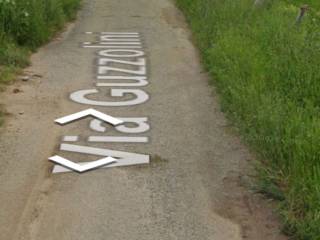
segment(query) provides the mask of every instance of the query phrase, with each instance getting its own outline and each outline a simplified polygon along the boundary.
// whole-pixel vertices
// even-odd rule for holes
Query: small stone
[[[23,81],[29,81],[30,79],[30,77],[28,76],[22,76],[21,79]]]
[[[20,111],[19,114],[19,115],[23,115],[24,113],[24,111]]]
[[[19,90],[21,89],[16,88],[14,90],[13,88],[13,93],[15,93],[15,94],[23,91]]]
[[[42,78],[43,76],[39,74],[33,74],[33,76],[38,78]]]

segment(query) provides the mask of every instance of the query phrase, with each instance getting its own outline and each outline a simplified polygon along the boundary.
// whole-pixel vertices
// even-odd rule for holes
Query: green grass
[[[196,42],[202,54],[204,63],[212,78],[211,82],[217,87],[221,97],[222,108],[238,128],[246,141],[260,154],[261,162],[259,169],[260,178],[259,183],[260,190],[280,201],[280,213],[284,222],[284,231],[298,239],[309,240],[320,240],[320,234],[320,50],[320,6],[319,1],[313,0],[300,1],[278,0],[265,0],[262,6],[254,6],[254,0],[176,0],[178,5],[184,12],[194,33]],[[295,23],[301,4],[309,4],[310,9],[299,25]]]
[[[0,89],[2,89],[4,85],[10,83],[21,68],[26,67],[29,63],[29,56],[36,48],[49,41],[57,31],[61,29],[67,21],[72,20],[75,16],[80,4],[80,0],[0,0]]]
[[[66,21],[73,19],[80,4],[80,0],[0,0],[0,67],[1,71],[0,80],[0,84],[10,81],[9,73],[10,69],[13,74],[16,70],[29,64],[29,57],[30,53],[40,46],[48,41],[56,32],[62,28]]]

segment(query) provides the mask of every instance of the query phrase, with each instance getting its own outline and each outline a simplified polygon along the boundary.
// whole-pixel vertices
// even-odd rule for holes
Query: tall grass
[[[28,57],[29,53],[37,48],[37,47],[46,42],[52,37],[54,33],[62,27],[65,22],[73,18],[80,3],[80,0],[0,0],[0,83],[11,81],[12,75],[11,73],[20,67],[25,67],[28,63]]]
[[[263,6],[255,6],[253,0],[177,0],[177,4],[184,12],[194,32],[195,37],[202,54],[204,63],[220,93],[223,108],[234,122],[246,140],[261,155],[260,178],[260,190],[281,201],[280,212],[284,221],[284,231],[293,235],[298,239],[320,240],[320,234],[320,50],[320,5],[318,1],[312,0],[307,1],[265,0]],[[299,12],[299,7],[303,4],[309,4],[310,9],[300,24],[296,24],[296,18]]]

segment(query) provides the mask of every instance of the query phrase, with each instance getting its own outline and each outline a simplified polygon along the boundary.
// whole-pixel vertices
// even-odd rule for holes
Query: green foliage
[[[262,191],[282,201],[281,206],[281,211],[285,224],[284,230],[288,233],[293,234],[299,239],[307,239],[318,240],[320,235],[320,66],[320,35],[319,2],[312,0],[304,2],[298,0],[294,1],[277,1],[265,0],[262,6],[256,7],[253,0],[177,0],[177,3],[185,13],[195,34],[195,38],[202,53],[205,65],[221,95],[223,108],[234,121],[245,138],[262,156],[261,178],[260,185]],[[308,3],[310,8],[300,24],[296,24],[296,18],[299,12],[299,6]]]
[[[54,34],[56,30],[62,27],[63,23],[73,17],[79,5],[80,0],[0,0],[0,31],[1,35],[10,36],[17,44],[34,48],[46,42]]]
[[[31,50],[47,42],[53,35],[56,31],[60,29],[66,21],[73,18],[80,4],[80,0],[0,0],[0,65],[8,66],[23,67],[28,64],[28,56]],[[0,83],[2,78],[0,75]]]
[[[19,48],[12,42],[2,41],[0,49],[0,65],[5,66],[5,65],[10,66],[19,66],[23,67],[27,66],[29,62],[28,57],[27,57],[29,52],[27,48]]]

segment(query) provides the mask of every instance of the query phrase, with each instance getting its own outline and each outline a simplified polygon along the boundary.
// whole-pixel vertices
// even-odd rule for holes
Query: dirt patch
[[[279,216],[272,210],[276,208],[276,202],[266,198],[261,194],[255,192],[253,191],[255,179],[240,171],[238,172],[231,172],[223,179],[223,183],[221,187],[225,192],[219,200],[215,208],[218,214],[239,224],[242,229],[242,237],[245,239],[251,239],[253,240],[262,239],[284,240],[288,238],[281,233]]]
[[[188,28],[183,15],[181,12],[177,11],[173,8],[171,7],[167,7],[169,8],[164,8],[162,11],[162,17],[166,22],[169,25],[173,28],[181,28],[185,29]]]

